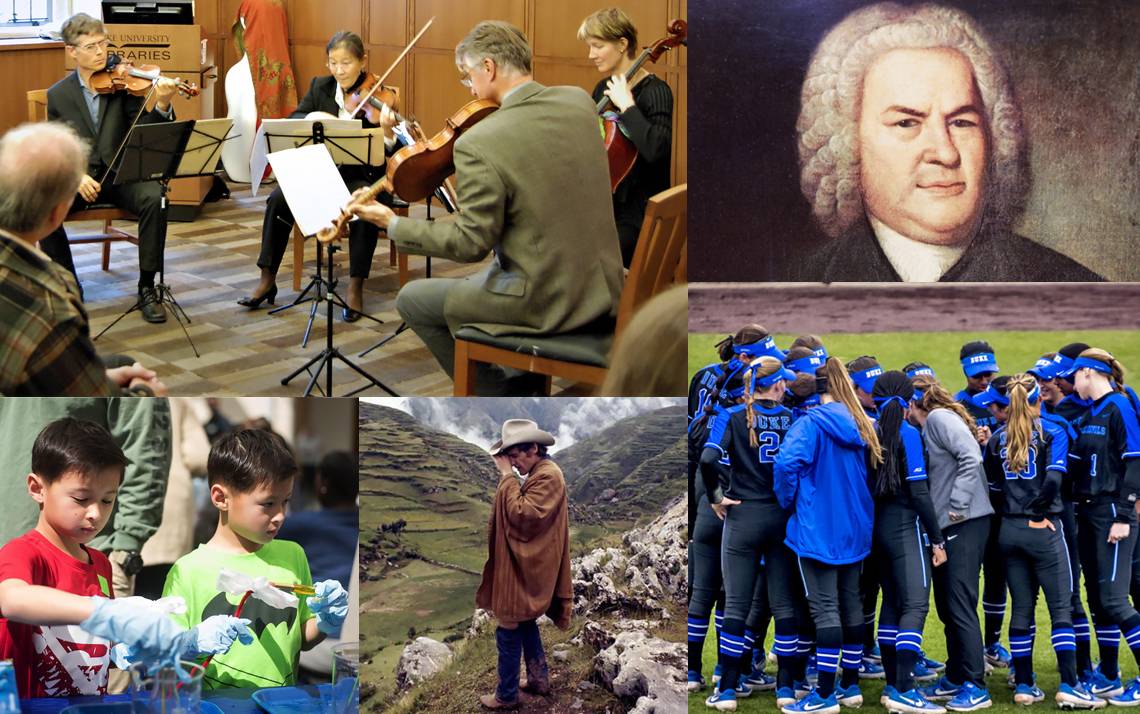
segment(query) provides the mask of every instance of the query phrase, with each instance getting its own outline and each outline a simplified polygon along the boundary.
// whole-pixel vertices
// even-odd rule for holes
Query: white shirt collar
[[[349,118],[349,112],[345,109],[344,100],[344,92],[339,83],[334,81],[335,87],[334,99],[339,108],[338,115],[337,113],[338,118],[345,119]]]
[[[904,282],[937,282],[961,257],[970,243],[948,246],[927,244],[909,238],[892,229],[869,213],[868,218],[877,240],[892,266]]]

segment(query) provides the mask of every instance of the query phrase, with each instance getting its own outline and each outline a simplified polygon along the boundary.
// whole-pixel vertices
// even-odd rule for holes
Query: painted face
[[[75,61],[78,67],[91,71],[103,70],[106,66],[108,43],[106,36],[102,33],[81,34],[73,45],[67,46],[67,52]]]
[[[629,42],[623,38],[617,41],[610,41],[590,36],[586,41],[588,49],[588,58],[595,66],[600,74],[609,75],[615,74],[625,54],[625,50]]]
[[[994,377],[996,373],[990,372],[983,372],[974,376],[966,378],[969,389],[976,392],[983,391],[986,389]]]
[[[543,458],[538,455],[538,450],[536,446],[532,446],[527,450],[517,447],[512,447],[505,452],[509,459],[511,464],[519,473],[524,475],[529,474],[532,469]]]
[[[328,53],[328,68],[342,90],[347,90],[354,84],[364,67],[364,58],[358,58],[345,47],[337,47]]]
[[[236,493],[222,487],[227,494],[226,505],[229,526],[241,538],[260,544],[267,543],[274,539],[285,518],[287,505],[293,492],[293,479],[259,486],[248,492]]]
[[[121,482],[122,470],[117,467],[110,467],[87,477],[76,471],[69,471],[53,482],[47,484],[37,475],[30,476],[38,482],[29,486],[33,498],[41,504],[44,519],[63,539],[82,544],[90,541],[102,530],[113,512],[116,497]]]
[[[912,239],[926,243],[944,245],[960,243],[971,238],[982,209],[988,149],[982,101],[977,91],[970,63],[958,52],[946,49],[907,49],[888,51],[873,61],[864,78],[862,101],[858,127],[861,161],[861,182],[866,210],[892,229]]]

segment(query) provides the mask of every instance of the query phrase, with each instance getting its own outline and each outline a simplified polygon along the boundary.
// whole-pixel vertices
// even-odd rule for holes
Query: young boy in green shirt
[[[169,572],[163,594],[181,596],[187,604],[185,616],[171,615],[179,625],[190,626],[216,614],[233,614],[242,595],[221,592],[217,586],[218,574],[222,569],[281,585],[312,585],[306,554],[298,544],[274,539],[284,519],[298,468],[290,449],[280,436],[270,431],[247,429],[223,437],[211,449],[207,467],[211,501],[218,511],[218,526],[211,540],[177,561]],[[315,584],[316,595],[299,598],[296,607],[274,608],[252,596],[246,599],[240,617],[250,620],[255,639],[251,644],[234,643],[227,653],[211,658],[202,683],[205,688],[286,686],[295,684],[300,650],[311,648],[340,627],[348,611],[347,591],[334,579]]]

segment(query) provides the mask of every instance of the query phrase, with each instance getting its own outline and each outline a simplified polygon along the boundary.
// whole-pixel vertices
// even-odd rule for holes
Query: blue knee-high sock
[[[718,661],[721,667],[721,679],[718,686],[721,691],[728,691],[736,688],[739,680],[739,669],[741,658],[745,650],[744,623],[740,620],[726,620],[720,636],[720,644]]]
[[[1051,636],[1052,645],[1057,657],[1060,677],[1062,682],[1071,686],[1075,686],[1077,682],[1076,651],[1076,636],[1073,628],[1066,623],[1054,623]]]
[[[1015,628],[1011,626],[1009,632],[1012,661],[1016,683],[1032,686],[1033,667],[1032,660],[1033,643],[1031,631],[1027,628]]]
[[[744,634],[744,649],[742,653],[739,666],[739,670],[742,678],[746,678],[752,675],[752,651],[755,644],[754,632],[746,627]]]
[[[923,635],[921,631],[900,629],[896,635],[895,646],[897,660],[896,675],[897,682],[896,687],[900,692],[907,692],[915,687],[913,676],[914,670],[921,656]]]
[[[857,640],[850,642],[844,643],[841,648],[841,666],[843,671],[841,683],[845,690],[858,682],[859,673],[859,669],[862,662],[863,652],[863,644],[861,640]]]
[[[1138,664],[1140,661],[1140,614],[1134,614],[1122,623],[1120,628],[1124,636],[1125,641],[1132,652]]]
[[[1100,656],[1100,663],[1099,668],[1102,674],[1110,680],[1119,676],[1118,651],[1120,636],[1120,629],[1115,625],[1108,625],[1102,626],[1098,623],[1094,623],[1097,643]]]
[[[886,684],[897,687],[896,637],[898,633],[897,626],[880,621],[878,631],[878,642],[881,658],[881,663],[884,669]]]
[[[714,620],[715,628],[718,644],[718,651],[720,646],[720,639],[724,621],[724,613],[723,609],[716,609],[714,612]]]
[[[802,635],[798,641],[797,650],[797,658],[798,656],[797,668],[794,674],[797,681],[806,681],[806,669],[809,657],[816,647],[816,643],[814,639],[805,639]]]
[[[788,620],[776,620],[775,625],[775,636],[773,650],[777,657],[777,687],[781,688],[794,686],[795,673],[798,660],[797,650],[799,642],[795,619]]]
[[[1073,627],[1075,635],[1076,647],[1076,657],[1078,672],[1081,673],[1092,668],[1091,659],[1091,648],[1089,622],[1087,617],[1075,617],[1073,620]]]
[[[703,650],[709,626],[709,619],[688,615],[688,670],[694,672],[700,672],[702,668],[702,660]]]
[[[1002,601],[998,602],[990,602],[983,599],[984,631],[985,646],[988,647],[1000,643],[1001,630],[1006,608],[1006,601],[1003,593]]]
[[[820,696],[826,700],[834,691],[836,673],[838,669],[842,650],[842,629],[838,627],[817,628],[816,664],[818,671],[817,689]]]

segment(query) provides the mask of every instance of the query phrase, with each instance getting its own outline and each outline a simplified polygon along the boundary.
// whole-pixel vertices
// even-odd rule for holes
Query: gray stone
[[[686,648],[684,644],[667,642],[638,630],[618,634],[611,645],[599,652],[594,661],[594,668],[603,685],[624,701],[633,703],[633,710],[642,714],[660,714],[686,711],[687,701],[685,686]]]
[[[397,686],[402,689],[414,686],[436,675],[448,665],[454,656],[447,644],[422,636],[417,638],[403,649],[396,667]]]

